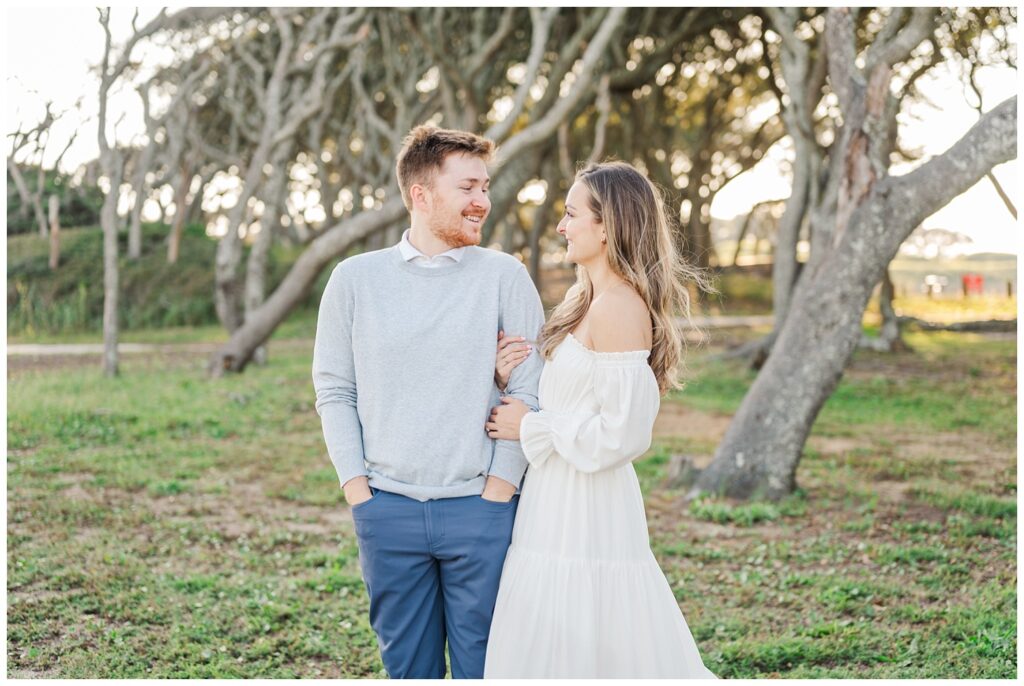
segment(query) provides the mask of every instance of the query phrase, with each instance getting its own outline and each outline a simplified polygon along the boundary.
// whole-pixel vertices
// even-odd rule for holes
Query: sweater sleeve
[[[313,356],[312,376],[316,397],[315,407],[321,419],[323,432],[328,452],[342,485],[353,478],[366,475],[362,431],[357,410],[357,393],[352,344],[352,319],[351,294],[347,285],[345,274],[340,264],[331,275],[320,302]]]
[[[660,392],[654,375],[646,361],[635,357],[628,359],[618,353],[600,354],[595,364],[593,384],[598,406],[598,411],[556,412],[544,410],[526,415],[521,423],[520,434],[525,456],[531,465],[538,466],[555,455],[559,456],[581,472],[591,473],[618,468],[641,456],[651,445],[653,425],[660,407]]]
[[[530,340],[536,340],[544,323],[544,313],[540,298],[525,267],[520,267],[516,272],[510,287],[502,299],[499,325],[507,335],[522,336]],[[536,349],[512,372],[504,394],[519,399],[533,410],[538,408],[538,383],[544,363]],[[527,468],[527,462],[519,441],[497,439],[488,473],[518,486]]]

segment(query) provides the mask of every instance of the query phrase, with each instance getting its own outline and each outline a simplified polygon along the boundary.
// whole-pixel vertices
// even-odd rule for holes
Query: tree
[[[309,245],[275,291],[234,330],[230,340],[211,358],[210,371],[214,375],[243,370],[259,347],[306,293],[323,268],[358,242],[407,216],[393,177],[394,156],[402,138],[412,125],[437,112],[463,113],[453,124],[480,131],[484,103],[497,100],[490,71],[521,62],[521,56],[500,52],[517,50],[518,44],[506,41],[508,30],[501,28],[515,10],[482,10],[471,13],[440,8],[402,13],[382,11],[372,13],[369,31],[373,39],[357,42],[351,49],[348,87],[341,91],[351,127],[347,173],[368,183],[363,202],[374,208],[344,219],[320,233]],[[569,27],[576,25],[578,38],[563,46],[549,69],[552,77],[518,129],[502,141],[494,166],[496,182],[491,191],[497,208],[529,178],[530,168],[520,177],[509,171],[555,134],[560,123],[585,99],[596,97],[590,81],[612,38],[619,32],[626,10],[615,8],[590,13],[582,22],[570,12],[560,16]],[[465,66],[458,74],[450,64],[431,64],[430,50],[417,48],[447,44],[446,59]],[[530,52],[539,53],[553,40],[543,29],[534,32]],[[534,82],[522,81],[509,96],[513,103],[528,100],[515,94],[529,91]],[[577,59],[581,62],[565,93],[559,93],[559,87]],[[495,120],[485,135],[511,128]],[[552,14],[533,11],[532,18],[543,23]],[[519,182],[501,186],[498,180],[519,178]],[[429,78],[436,74],[437,83],[427,91]]]
[[[843,116],[831,153],[837,191],[832,219],[815,223],[817,235],[812,235],[812,259],[798,278],[787,315],[768,358],[745,397],[711,463],[699,477],[689,497],[713,492],[741,498],[756,497],[779,498],[792,491],[802,449],[818,412],[837,385],[860,337],[862,314],[873,289],[903,242],[921,221],[982,178],[993,166],[1013,158],[1016,151],[1016,96],[985,114],[976,125],[946,152],[903,176],[889,175],[895,119],[891,84],[895,67],[906,60],[934,29],[933,9],[894,10],[873,41],[858,55],[854,14],[846,8],[828,10],[825,29],[829,82]]]
[[[52,102],[46,102],[44,116],[40,123],[28,131],[19,130],[8,136],[13,140],[7,159],[7,172],[13,182],[20,201],[19,210],[23,216],[30,207],[33,212],[40,237],[46,238],[48,231],[48,221],[43,209],[43,197],[50,189],[50,182],[60,177],[59,168],[60,162],[77,137],[77,131],[72,134],[62,150],[52,164],[52,172],[48,172],[44,166],[43,159],[50,142],[50,134],[54,124],[68,112],[52,113]],[[26,178],[26,172],[34,172],[34,183],[30,183]],[[25,159],[19,163],[17,156],[21,156]],[[77,103],[71,110],[78,107]],[[9,225],[8,233],[12,232]],[[29,162],[34,158],[35,162]]]
[[[201,8],[181,10],[173,15],[167,15],[165,9],[143,27],[137,29],[138,10],[132,18],[133,33],[121,50],[114,47],[110,27],[110,8],[99,8],[99,21],[104,31],[105,39],[103,55],[100,63],[99,110],[97,131],[100,154],[99,166],[109,182],[100,216],[104,239],[104,306],[103,323],[104,341],[103,368],[105,376],[116,376],[118,372],[118,241],[117,205],[120,197],[127,152],[119,147],[116,141],[116,124],[113,138],[108,138],[108,112],[110,91],[114,84],[126,74],[132,65],[131,58],[134,49],[139,42],[165,30],[180,30],[194,21],[218,16],[228,10],[220,8]]]

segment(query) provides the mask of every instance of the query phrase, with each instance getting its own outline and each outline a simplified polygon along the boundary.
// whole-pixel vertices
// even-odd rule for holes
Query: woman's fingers
[[[519,350],[528,348],[530,346],[524,346],[525,338],[521,337],[504,336],[498,339],[498,350],[500,351],[505,350],[511,347],[514,350]]]
[[[517,363],[527,358],[532,351],[532,348],[528,347],[522,347],[498,352],[498,359],[499,363],[503,362],[508,363],[513,362]]]

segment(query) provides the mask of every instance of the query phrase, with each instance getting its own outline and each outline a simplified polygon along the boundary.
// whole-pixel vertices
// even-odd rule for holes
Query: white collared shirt
[[[404,260],[412,264],[426,268],[434,268],[446,266],[454,262],[460,262],[465,251],[465,247],[454,248],[439,254],[431,258],[424,254],[411,243],[409,237],[412,229],[406,229],[399,244],[399,249]]]

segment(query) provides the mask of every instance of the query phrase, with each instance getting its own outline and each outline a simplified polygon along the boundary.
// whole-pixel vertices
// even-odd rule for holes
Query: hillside
[[[98,331],[102,329],[103,286],[102,279],[102,232],[96,227],[62,230],[61,265],[54,273],[48,268],[48,242],[33,235],[8,237],[7,276],[8,335],[33,335],[39,333]],[[166,239],[168,228],[160,224],[144,225],[142,255],[136,262],[125,259],[125,236],[120,247],[121,325],[123,330],[213,324],[217,321],[213,302],[215,242],[207,237],[201,225],[188,226],[183,236],[178,264],[168,265],[166,258]],[[278,247],[270,255],[268,283],[272,286],[280,282],[297,256],[297,249]],[[318,300],[312,294],[304,305],[312,307]],[[320,293],[321,283],[313,292]]]

